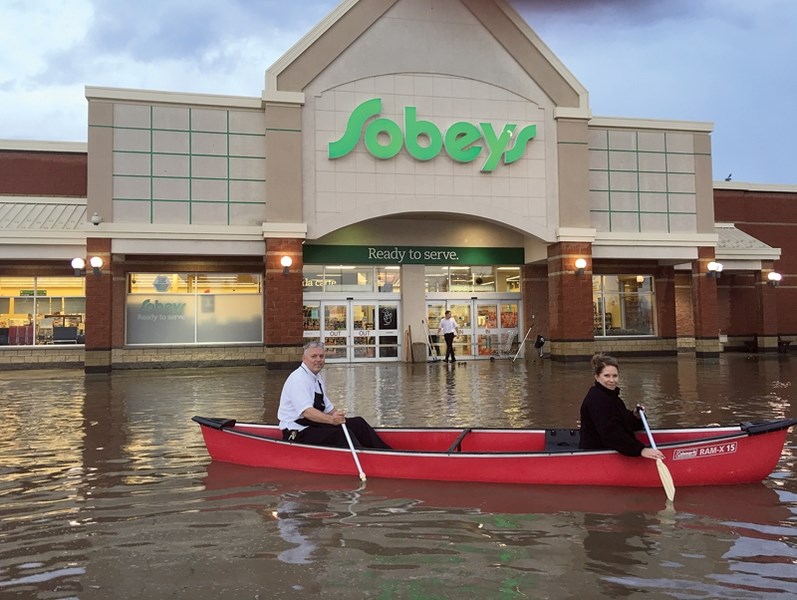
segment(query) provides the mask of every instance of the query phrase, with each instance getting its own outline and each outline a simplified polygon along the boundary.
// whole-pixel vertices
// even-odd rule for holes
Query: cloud
[[[797,5],[786,0],[763,0],[753,3],[742,0],[669,1],[665,2],[610,0],[567,0],[549,3],[543,0],[513,0],[513,5],[564,64],[589,91],[591,111],[597,115],[713,122],[713,164],[716,173],[734,172],[734,179],[776,183],[796,182],[790,140],[797,136],[797,124],[783,116],[791,113],[791,102],[797,93],[797,79],[791,74],[793,57],[797,54]]]
[[[797,122],[788,119],[797,89],[792,62],[797,50],[797,5],[791,0],[543,0],[509,0],[516,9],[589,92],[591,110],[597,115],[713,122],[714,167],[721,172],[735,171],[734,178],[761,181],[795,181],[791,145],[797,134]],[[225,0],[149,0],[125,1],[103,0],[4,0],[0,35],[9,51],[0,56],[0,138],[85,140],[87,130],[84,85],[250,96],[261,94],[265,70],[337,6],[338,0]]]
[[[13,53],[18,62],[9,65],[7,79],[0,79],[0,89],[23,90],[43,86],[77,83],[115,87],[149,88],[229,94],[260,94],[264,71],[330,11],[334,3],[330,1],[287,3],[276,0],[229,0],[222,5],[208,0],[147,0],[136,2],[113,2],[106,0],[45,1],[33,8],[27,3],[18,2],[7,15],[5,33],[17,33],[14,37],[3,37],[14,42],[21,51]],[[233,82],[232,90],[218,87]]]
[[[85,33],[85,22],[90,16],[90,7],[87,2],[61,0],[59,1],[50,0],[42,7],[32,10],[28,2],[14,1],[3,5],[3,17],[0,21],[0,37],[6,50],[0,59],[0,90],[27,89],[38,84],[37,76],[46,71],[50,57],[68,53]]]
[[[639,25],[643,26],[673,19],[687,18],[699,11],[701,3],[690,0],[668,0],[664,2],[656,0],[509,0],[517,11],[525,16],[532,15],[528,21],[534,29],[535,23],[564,20],[572,24],[588,24],[596,27],[603,23],[611,23],[613,28]]]

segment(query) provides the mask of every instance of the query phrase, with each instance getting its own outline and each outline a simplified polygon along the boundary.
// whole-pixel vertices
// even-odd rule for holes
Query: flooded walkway
[[[210,463],[192,415],[273,421],[285,372],[242,368],[127,372],[87,377],[80,371],[2,372],[0,455],[0,598],[158,598],[215,599],[231,593],[237,598],[560,598],[785,598],[797,595],[797,473],[794,431],[775,473],[764,483],[751,486],[679,490],[674,511],[666,510],[661,490],[591,489],[372,481],[361,487],[357,478],[323,477]],[[327,392],[352,414],[361,414],[378,425],[539,426],[575,426],[581,399],[592,381],[587,364],[501,361],[491,362],[326,366]],[[758,418],[794,417],[797,358],[730,355],[705,363],[688,356],[662,360],[632,359],[621,361],[621,382],[625,403],[644,402],[653,426],[728,424]]]

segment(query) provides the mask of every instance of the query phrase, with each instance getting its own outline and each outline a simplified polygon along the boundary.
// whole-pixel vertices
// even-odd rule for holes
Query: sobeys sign
[[[318,245],[304,244],[303,249],[303,263],[310,264],[394,265],[399,264],[453,265],[483,266],[488,265],[522,265],[524,261],[524,248],[450,247],[402,246],[362,246]]]
[[[515,134],[516,124],[505,124],[500,133],[496,133],[492,124],[484,122],[477,125],[463,121],[453,123],[443,134],[437,126],[429,121],[417,119],[417,107],[409,106],[404,107],[404,132],[398,123],[386,118],[378,118],[366,123],[381,112],[383,102],[379,97],[366,101],[357,106],[349,117],[344,134],[338,140],[329,143],[329,158],[333,160],[347,155],[356,147],[362,134],[366,148],[375,158],[388,159],[396,156],[404,146],[410,155],[421,161],[428,161],[439,155],[443,148],[450,157],[457,162],[468,163],[485,154],[481,172],[492,172],[503,158],[504,164],[509,164],[521,158],[529,141],[536,137],[536,125],[527,125]]]

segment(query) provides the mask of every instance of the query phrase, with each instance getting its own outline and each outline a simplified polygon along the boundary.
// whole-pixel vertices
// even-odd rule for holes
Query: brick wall
[[[681,272],[675,274],[675,295],[676,329],[680,347],[685,349],[694,347],[694,338],[695,334],[691,287],[691,272]]]
[[[303,278],[302,239],[267,239],[266,243],[265,270],[265,314],[264,319],[265,341],[266,347],[302,346],[304,329],[303,312]],[[288,255],[293,262],[288,273],[283,273],[283,268],[280,263],[281,257]]]
[[[714,189],[715,221],[734,223],[736,227],[773,247],[781,249],[781,258],[774,263],[774,269],[783,275],[783,280],[775,292],[777,311],[777,329],[781,337],[797,336],[797,312],[793,308],[797,303],[797,193],[754,190],[737,190]],[[734,285],[731,300],[732,310],[725,325],[731,332],[754,331],[750,323],[751,308],[757,309],[757,300],[754,293],[748,293],[752,285],[752,279],[749,283],[739,281],[739,286]],[[732,280],[724,276],[719,280],[720,288],[731,284]]]
[[[87,154],[79,153],[0,151],[0,195],[58,196],[67,197],[87,197]]]
[[[590,243],[572,242],[562,242],[548,247],[548,261],[549,337],[552,343],[551,352],[553,359],[558,354],[557,350],[561,348],[565,354],[571,354],[569,347],[555,342],[592,342],[594,335],[594,322],[592,310],[592,268],[591,247]],[[586,258],[587,266],[583,274],[576,274],[575,261],[579,258]]]
[[[543,265],[523,265],[522,270],[522,293],[524,305],[524,321],[526,331],[519,332],[521,340],[528,329],[532,327],[532,332],[526,342],[527,346],[526,350],[527,354],[532,347],[537,335],[542,335],[547,338],[549,334],[547,330],[549,318],[547,264]]]

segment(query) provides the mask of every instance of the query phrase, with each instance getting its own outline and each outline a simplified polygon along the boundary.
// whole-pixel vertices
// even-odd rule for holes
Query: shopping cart
[[[490,334],[488,341],[491,352],[490,360],[494,360],[496,358],[509,358],[513,355],[512,351],[518,332],[515,328],[498,334]]]

